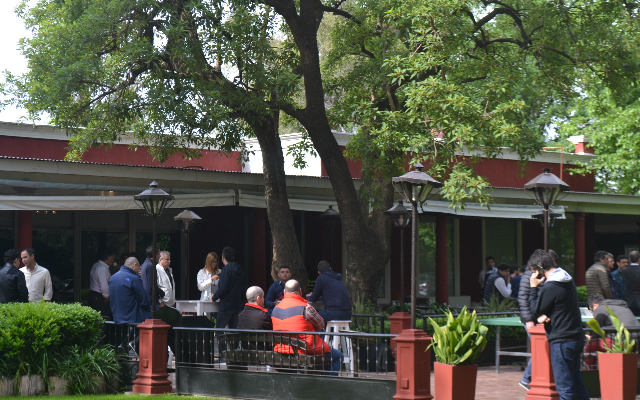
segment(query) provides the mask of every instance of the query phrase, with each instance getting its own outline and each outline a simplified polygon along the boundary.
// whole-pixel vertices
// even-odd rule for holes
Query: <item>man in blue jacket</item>
[[[245,279],[244,274],[239,264],[235,263],[236,257],[236,253],[234,248],[226,246],[222,251],[222,261],[224,265],[220,277],[217,291],[213,296],[213,301],[220,300],[219,309],[216,320],[216,327],[219,328],[236,328],[238,320],[238,314],[243,309],[244,303]]]
[[[124,265],[109,279],[109,285],[110,305],[113,317],[114,323],[141,323],[150,313],[150,303],[149,298],[143,286],[142,280],[139,275],[140,273],[140,265],[136,257],[130,257],[125,260]]]
[[[350,320],[352,305],[350,297],[343,280],[341,274],[334,272],[331,268],[329,262],[323,260],[318,263],[318,276],[312,293],[309,297],[309,302],[315,302],[322,299],[326,307],[318,313],[327,321],[334,320]]]

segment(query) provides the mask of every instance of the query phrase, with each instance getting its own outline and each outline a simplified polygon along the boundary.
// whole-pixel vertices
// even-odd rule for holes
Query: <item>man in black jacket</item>
[[[521,322],[525,325],[525,329],[528,336],[528,329],[534,327],[535,323],[535,319],[529,305],[530,279],[532,272],[532,267],[537,267],[540,263],[540,257],[545,252],[541,249],[536,249],[531,255],[526,265],[525,271],[520,280],[520,284],[517,301],[518,301]],[[523,376],[520,381],[520,386],[528,390],[531,380],[531,360],[529,357]]]
[[[245,281],[243,272],[239,264],[235,263],[236,255],[235,250],[231,247],[226,246],[222,251],[222,261],[224,266],[220,275],[218,288],[212,299],[214,301],[220,300],[218,314],[216,320],[216,327],[219,328],[236,328],[238,320],[238,314],[243,306],[243,294],[245,286]]]
[[[20,253],[15,249],[9,249],[4,254],[4,261],[5,265],[0,269],[0,303],[19,302],[28,302],[28,288],[27,290],[24,274],[19,270],[20,264]]]
[[[245,305],[243,310],[239,313],[238,318],[237,329],[272,330],[272,321],[267,309],[264,308],[265,301],[264,296],[264,291],[259,286],[251,286],[246,292],[247,303]]]
[[[552,368],[557,391],[561,400],[588,400],[589,397],[580,372],[580,362],[584,344],[584,334],[582,328],[580,312],[577,303],[577,294],[576,287],[572,278],[566,271],[558,267],[549,253],[545,252],[541,257],[540,267],[545,271],[541,277],[539,271],[534,271],[530,279],[530,304],[537,322],[544,323],[547,338],[549,343]],[[539,291],[538,287],[542,282],[546,283]]]

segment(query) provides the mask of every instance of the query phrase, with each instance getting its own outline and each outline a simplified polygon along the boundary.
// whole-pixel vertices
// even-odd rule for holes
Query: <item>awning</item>
[[[443,201],[428,201],[423,208],[424,212],[442,213],[463,216],[494,218],[527,219],[531,219],[533,215],[541,211],[542,207],[533,205],[496,204],[491,204],[483,206],[478,203],[466,203],[464,209],[456,210],[450,207],[450,203]],[[565,206],[553,206],[550,211],[561,215],[557,219],[565,219]]]

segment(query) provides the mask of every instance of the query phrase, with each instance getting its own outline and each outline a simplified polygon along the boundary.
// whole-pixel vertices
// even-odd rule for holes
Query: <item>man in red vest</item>
[[[274,309],[271,316],[274,331],[309,332],[322,331],[325,327],[325,322],[321,315],[302,297],[302,290],[298,281],[291,279],[286,282],[284,289],[284,296],[282,300]],[[307,343],[306,354],[325,354],[330,353],[331,365],[331,371],[340,371],[343,355],[339,350],[332,348],[318,335],[307,335],[301,334],[297,337]],[[293,354],[293,350],[289,345],[283,344],[276,344],[273,351],[285,354]]]

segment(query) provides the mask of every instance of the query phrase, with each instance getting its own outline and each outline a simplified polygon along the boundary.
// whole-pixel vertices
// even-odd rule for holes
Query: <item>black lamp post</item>
[[[532,179],[524,185],[524,188],[533,192],[537,203],[543,207],[541,218],[544,232],[544,251],[548,250],[548,231],[550,224],[550,218],[555,217],[554,213],[550,213],[550,208],[554,203],[560,193],[569,189],[569,185],[564,182],[555,175],[548,169],[544,169],[544,172]],[[531,217],[536,219],[539,213]]]
[[[182,222],[183,242],[183,246],[181,268],[181,289],[180,291],[183,298],[187,298],[187,283],[189,280],[189,238],[190,226],[192,222],[203,219],[201,217],[191,210],[184,210],[175,216],[174,215],[174,220]]]
[[[400,235],[401,233],[400,242],[400,288],[401,312],[405,312],[404,295],[404,244],[404,232],[411,219],[410,210],[403,206],[402,201],[399,201],[397,204],[384,212],[388,216],[392,217],[394,225],[400,229]]]
[[[329,205],[328,209],[327,209],[319,216],[329,224],[330,238],[329,245],[330,243],[330,262],[333,266],[336,262],[334,258],[334,239],[335,241],[334,234],[335,226],[339,220],[340,216],[339,212],[334,209],[332,205]]]
[[[158,187],[157,181],[152,181],[147,189],[137,195],[133,196],[135,201],[144,208],[146,214],[152,217],[152,248],[154,252],[154,258],[153,262],[155,263],[156,241],[156,223],[157,217],[161,215],[165,208],[167,208],[173,201],[174,197]],[[151,295],[152,313],[156,311],[156,290],[157,282],[155,264],[152,269],[153,273],[152,291]]]
[[[411,327],[415,329],[416,303],[416,277],[417,247],[417,206],[425,203],[433,188],[442,187],[441,183],[422,171],[423,165],[419,163],[415,165],[415,170],[408,172],[401,176],[392,178],[393,185],[396,191],[400,193],[405,201],[411,203],[412,207],[411,212],[411,237],[412,241],[411,250]]]

